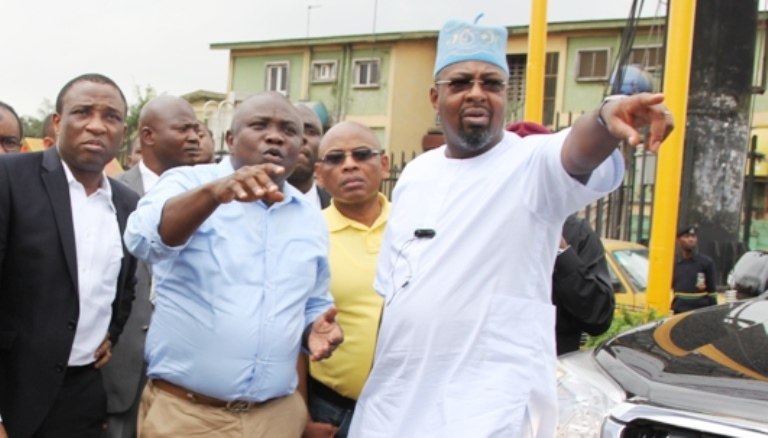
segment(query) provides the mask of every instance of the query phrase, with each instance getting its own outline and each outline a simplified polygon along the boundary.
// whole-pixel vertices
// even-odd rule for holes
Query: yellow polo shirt
[[[310,372],[312,377],[344,396],[357,400],[371,368],[383,299],[373,290],[373,284],[379,251],[391,205],[383,194],[378,194],[383,209],[371,228],[349,219],[342,215],[332,203],[323,212],[329,227],[329,242],[330,288],[338,311],[337,320],[344,332],[344,342],[338,347],[330,358],[319,362],[310,361]]]

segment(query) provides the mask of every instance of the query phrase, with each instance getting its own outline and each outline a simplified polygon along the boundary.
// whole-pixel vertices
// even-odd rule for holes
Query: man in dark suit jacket
[[[99,370],[111,357],[111,348],[117,341],[129,314],[134,294],[136,260],[125,250],[121,238],[129,214],[135,209],[138,196],[123,185],[107,178],[103,171],[105,165],[114,158],[123,140],[127,106],[123,94],[112,80],[100,75],[90,74],[75,78],[63,87],[56,101],[57,146],[43,152],[0,157],[0,417],[0,438],[6,434],[12,438],[99,437],[106,414],[106,398]]]
[[[201,152],[198,122],[193,109],[187,101],[177,97],[164,95],[154,98],[143,107],[139,121],[139,138],[142,159],[132,168],[116,177],[140,196],[144,195],[164,171],[182,165],[191,165],[197,162]],[[109,438],[132,438],[136,436],[136,425],[140,396],[146,381],[146,366],[144,360],[144,345],[153,307],[150,301],[151,277],[151,267],[143,261],[138,261],[136,295],[131,312],[119,345],[113,351],[113,359],[102,369],[107,396],[108,427],[104,435]]]

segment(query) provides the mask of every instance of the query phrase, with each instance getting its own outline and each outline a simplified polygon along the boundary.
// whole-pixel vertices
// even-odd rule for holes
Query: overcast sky
[[[298,38],[345,34],[365,34],[375,32],[438,30],[450,17],[470,21],[479,13],[486,13],[482,22],[489,24],[526,25],[530,15],[530,0],[211,0],[203,2],[178,0],[0,0],[0,24],[4,38],[0,46],[0,99],[12,105],[21,115],[36,115],[45,98],[53,102],[59,90],[69,79],[86,72],[98,72],[113,78],[126,94],[129,102],[136,99],[136,88],[151,85],[159,92],[179,95],[200,89],[221,92],[226,91],[228,51],[209,49],[210,43]],[[549,22],[627,17],[632,0],[548,0],[548,18]],[[643,15],[650,16],[666,13],[662,0],[647,0]]]

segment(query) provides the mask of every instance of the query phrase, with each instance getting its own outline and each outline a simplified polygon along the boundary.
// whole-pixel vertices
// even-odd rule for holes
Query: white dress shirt
[[[317,185],[313,183],[310,189],[306,193],[302,193],[299,191],[301,194],[300,196],[308,201],[319,209],[323,209],[322,208],[320,200],[320,197]]]
[[[75,337],[68,363],[71,367],[91,364],[95,361],[94,353],[107,336],[112,314],[112,305],[116,295],[117,283],[123,255],[121,238],[114,205],[112,201],[112,189],[105,175],[102,179],[101,186],[90,196],[86,195],[84,186],[76,180],[68,166],[62,161],[68,183],[76,247],[79,306],[79,315]]]
[[[142,159],[138,164],[144,190],[145,193],[149,192],[150,189],[156,184],[160,177],[159,175],[155,173],[144,164]]]

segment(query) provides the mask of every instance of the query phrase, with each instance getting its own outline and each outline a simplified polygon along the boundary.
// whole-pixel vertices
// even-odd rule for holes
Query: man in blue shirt
[[[232,156],[218,164],[168,170],[130,218],[124,241],[131,252],[152,264],[158,298],[146,342],[149,382],[143,394],[139,417],[139,434],[156,437],[197,435],[237,437],[300,436],[307,418],[306,408],[295,391],[297,380],[295,366],[300,346],[304,346],[313,360],[326,359],[343,339],[328,290],[327,230],[320,211],[301,198],[300,192],[284,181],[294,168],[302,141],[302,121],[296,109],[285,97],[276,93],[262,93],[243,102],[237,109],[226,137]]]

